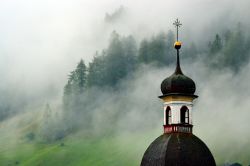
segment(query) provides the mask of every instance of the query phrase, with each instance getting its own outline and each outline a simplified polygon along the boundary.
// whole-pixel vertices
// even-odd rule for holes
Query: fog
[[[57,1],[28,0],[20,1],[16,0],[10,1],[4,0],[0,2],[0,32],[1,36],[0,41],[0,72],[2,76],[1,86],[4,90],[10,86],[21,87],[18,89],[32,89],[32,93],[36,95],[45,91],[49,88],[55,89],[55,93],[59,93],[66,79],[66,73],[72,69],[81,57],[87,62],[91,60],[95,52],[106,47],[109,39],[110,33],[114,30],[123,35],[131,34],[139,39],[150,36],[160,31],[167,31],[173,28],[172,23],[175,18],[180,18],[183,24],[180,34],[182,40],[184,44],[191,42],[208,41],[214,33],[219,31],[223,28],[242,22],[245,26],[249,27],[248,14],[248,7],[249,3],[247,0],[235,1],[230,1],[226,0],[220,1],[211,0],[201,1],[196,0],[188,1],[144,1],[139,0],[135,1],[130,0],[122,1],[107,0],[105,1],[91,1],[81,0],[68,1],[64,0],[59,2]],[[125,7],[125,12],[120,15],[124,15],[121,19],[113,22],[105,23],[105,13],[112,15],[121,6]]]
[[[192,78],[196,83],[197,88],[196,93],[199,97],[195,102],[193,116],[194,133],[206,143],[212,152],[216,160],[217,164],[226,163],[239,162],[245,165],[250,163],[248,155],[250,153],[249,142],[250,133],[248,132],[249,128],[249,93],[249,76],[248,72],[250,68],[250,64],[237,74],[233,74],[230,70],[212,70],[201,62],[194,62],[190,64],[182,64],[183,73]],[[104,133],[108,134],[114,130],[117,137],[121,139],[120,145],[124,137],[139,133],[141,134],[145,133],[145,148],[157,137],[162,134],[163,130],[162,126],[163,122],[163,102],[157,97],[161,95],[160,88],[160,84],[162,80],[172,74],[174,70],[174,66],[161,69],[157,69],[151,66],[145,66],[135,73],[135,79],[124,80],[121,84],[121,91],[117,93],[111,93],[107,91],[101,91],[102,92],[87,109],[93,111],[93,121],[90,128],[97,134]],[[93,91],[93,95],[98,94],[99,91]],[[135,140],[135,144],[140,143]],[[117,116],[118,113],[122,116]]]
[[[42,110],[45,103],[49,102],[56,108],[60,108],[60,104],[64,86],[66,82],[68,73],[75,68],[76,63],[82,58],[87,63],[91,61],[96,51],[100,51],[107,47],[111,32],[115,30],[122,35],[133,35],[138,43],[143,39],[162,31],[174,30],[172,23],[176,18],[180,19],[183,25],[180,31],[180,39],[183,43],[184,48],[193,42],[203,47],[219,32],[230,27],[236,27],[239,21],[244,29],[249,29],[250,25],[248,8],[250,4],[248,0],[235,1],[231,0],[223,0],[219,1],[211,0],[172,1],[168,0],[147,1],[137,0],[123,0],[117,1],[113,0],[97,1],[76,0],[72,1],[38,0],[25,0],[21,1],[15,0],[10,1],[2,0],[0,4],[0,72],[1,76],[0,87],[0,103],[12,101],[14,110],[23,111],[37,111]],[[215,156],[217,161],[224,162],[238,161],[245,164],[250,162],[248,157],[250,153],[249,143],[249,102],[250,98],[249,77],[250,63],[236,74],[228,70],[213,70],[201,62],[194,60],[191,62],[181,61],[184,73],[192,78],[196,82],[198,98],[195,103],[194,112],[194,133],[206,142]],[[160,95],[160,82],[174,71],[174,65],[160,70],[150,66],[144,66],[134,74],[134,79],[122,81],[123,94],[115,94],[103,91],[98,100],[92,102],[93,116],[94,122],[92,126],[95,131],[99,131],[99,125],[111,118],[114,110],[124,112],[124,117],[117,119],[117,135],[145,130],[152,130],[156,132],[151,141],[162,132],[163,114],[161,101],[156,97]],[[107,124],[107,128],[113,128],[113,124]],[[107,15],[111,17],[107,22]],[[184,51],[180,56],[185,56]],[[102,103],[102,108],[98,107]]]

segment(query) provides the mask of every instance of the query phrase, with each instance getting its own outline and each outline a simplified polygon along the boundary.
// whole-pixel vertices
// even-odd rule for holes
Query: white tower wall
[[[180,111],[183,106],[186,106],[187,107],[189,111],[188,110],[189,114],[189,124],[192,124],[192,118],[193,104],[192,102],[182,101],[172,101],[168,102],[164,102],[164,125],[167,125],[166,121],[167,119],[166,110],[168,106],[170,107],[171,111],[171,117],[170,124],[180,124],[181,122],[181,115]]]

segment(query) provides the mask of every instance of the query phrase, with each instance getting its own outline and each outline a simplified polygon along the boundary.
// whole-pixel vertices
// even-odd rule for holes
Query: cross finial
[[[178,19],[178,17],[175,22],[172,24],[176,27],[177,31],[177,42],[178,40],[178,31],[180,26],[182,25]]]
[[[174,46],[177,51],[177,63],[176,67],[175,74],[183,74],[180,67],[179,52],[180,47],[181,49],[181,42],[178,41],[178,31],[180,26],[182,25],[178,19],[178,17],[175,22],[172,24],[176,27],[177,31],[177,38],[176,36],[177,40],[174,45]]]

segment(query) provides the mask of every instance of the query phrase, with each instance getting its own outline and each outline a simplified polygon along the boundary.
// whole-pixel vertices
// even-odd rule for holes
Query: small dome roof
[[[146,151],[141,162],[141,166],[216,166],[215,161],[210,151],[206,145],[199,138],[192,134],[188,133],[172,133],[170,134],[164,134],[159,137],[154,141],[151,144]]]
[[[194,94],[196,89],[195,82],[190,78],[186,76],[181,73],[174,72],[170,77],[169,77],[163,80],[161,84],[161,90],[164,96],[165,95],[171,93],[191,94],[193,95]]]

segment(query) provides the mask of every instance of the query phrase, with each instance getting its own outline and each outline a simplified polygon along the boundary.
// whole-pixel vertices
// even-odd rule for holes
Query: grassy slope
[[[142,153],[146,149],[142,149],[142,142],[138,140],[140,140],[140,136],[135,137],[131,136],[127,140],[122,140],[122,144],[117,141],[121,141],[117,138],[105,137],[107,138],[84,139],[84,137],[72,136],[64,140],[63,139],[64,146],[61,146],[59,142],[53,144],[45,145],[47,144],[42,144],[22,143],[14,148],[8,150],[4,152],[1,152],[0,165],[15,165],[17,160],[19,163],[19,165],[28,166],[36,166],[40,165],[45,166],[83,166],[133,166],[139,165]]]
[[[14,118],[3,124],[0,124],[0,166],[12,166],[16,165],[27,166],[139,166],[141,158],[146,148],[152,140],[152,136],[158,135],[157,133],[147,134],[146,135],[151,135],[151,138],[145,136],[144,131],[141,134],[135,133],[125,135],[100,137],[86,137],[86,134],[80,133],[80,132],[67,137],[63,140],[50,144],[39,143],[38,141],[32,141],[30,142],[25,139],[24,135],[34,128],[39,120],[34,117],[31,119],[24,115],[24,116],[18,119]],[[60,145],[64,142],[64,146]]]
[[[22,165],[26,166],[37,165],[61,165],[59,166],[68,165],[76,166],[87,165],[85,166],[92,165],[101,166],[110,165],[108,166],[115,165],[122,165],[126,166],[131,165],[139,165],[138,161],[136,156],[131,155],[125,150],[121,147],[115,143],[116,140],[109,138],[95,140],[87,139],[83,139],[75,137],[75,138],[64,140],[65,146],[60,146],[59,143],[44,147],[36,152],[31,158],[24,161]]]

